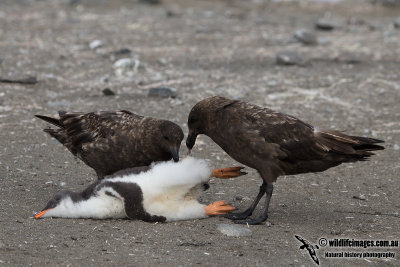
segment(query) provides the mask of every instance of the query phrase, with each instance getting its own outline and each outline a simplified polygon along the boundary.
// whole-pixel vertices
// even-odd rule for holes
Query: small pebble
[[[381,4],[388,7],[393,7],[400,6],[400,0],[372,0],[371,2],[375,4],[376,3]]]
[[[265,222],[266,227],[271,227],[271,223],[267,221],[266,224]]]
[[[342,62],[348,64],[360,64],[362,61],[359,55],[358,55],[354,53],[343,53],[343,54],[338,56],[336,59],[336,61]]]
[[[241,236],[250,236],[252,235],[252,231],[249,229],[244,227],[244,226],[228,224],[219,224],[217,228],[220,232],[228,236],[240,237]]]
[[[104,75],[104,76],[100,78],[100,81],[103,83],[105,83],[109,82],[109,76],[108,75]]]
[[[15,76],[9,77],[11,76],[5,77],[0,77],[0,82],[5,83],[10,83],[27,84],[36,84],[38,81],[36,76],[24,76],[24,75],[20,77],[19,76]]]
[[[99,48],[103,46],[103,45],[102,41],[98,40],[96,40],[92,41],[89,45],[90,49],[94,50]]]
[[[121,48],[123,49],[119,49],[111,52],[112,54],[117,55],[124,55],[132,53],[132,51],[130,49],[126,48]]]
[[[106,96],[111,96],[115,95],[115,92],[113,91],[109,88],[106,88],[102,90],[103,94]]]
[[[278,52],[276,56],[276,63],[279,65],[296,65],[301,64],[301,60],[299,55],[297,52],[293,51],[280,51],[282,52]]]
[[[399,150],[400,148],[398,144],[394,144],[393,149],[395,150]]]
[[[298,30],[294,33],[294,37],[301,42],[306,45],[314,45],[317,43],[317,39],[315,33],[309,30],[305,29],[300,29],[302,30]]]
[[[399,17],[395,19],[394,22],[394,27],[398,29],[400,29],[400,17]]]
[[[149,89],[148,96],[151,97],[158,97],[167,98],[171,97],[172,98],[176,98],[177,96],[177,91],[175,88],[161,87],[157,87]]]
[[[355,194],[353,197],[355,199],[362,200],[366,200],[366,199],[365,195],[359,194],[361,195],[356,196]]]
[[[168,64],[167,60],[164,58],[158,58],[157,60],[158,64],[161,64],[159,65],[164,66]]]
[[[83,0],[69,0],[69,4],[72,5],[80,4],[82,1]]]
[[[238,201],[239,201],[243,200],[243,196],[239,195],[237,195],[233,198]]]
[[[118,60],[113,64],[113,68],[115,69],[115,74],[118,76],[133,76],[138,70],[140,66],[140,62],[138,59],[128,58],[122,58]]]
[[[179,17],[180,15],[179,13],[172,10],[167,10],[166,12],[166,16],[170,18],[173,17]]]
[[[150,4],[160,4],[161,2],[161,0],[140,0],[140,2]]]
[[[113,64],[114,68],[119,68],[124,69],[133,68],[137,65],[139,65],[138,60],[130,58],[122,58],[118,60]]]
[[[315,22],[315,26],[317,29],[326,31],[330,31],[337,27],[336,24],[332,21],[328,19],[324,18],[320,18]]]

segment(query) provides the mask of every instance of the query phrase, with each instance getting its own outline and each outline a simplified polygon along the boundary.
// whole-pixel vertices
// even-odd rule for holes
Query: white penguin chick
[[[162,162],[145,168],[141,167],[124,170],[95,182],[81,192],[62,191],[58,193],[51,199],[43,210],[35,215],[35,218],[55,217],[74,218],[93,218],[97,219],[114,218],[122,218],[137,219],[150,222],[160,221],[161,222],[205,218],[209,216],[229,213],[235,209],[223,201],[218,201],[206,206],[198,202],[199,193],[209,187],[207,183],[211,177],[222,178],[228,178],[240,176],[247,173],[241,171],[242,167],[235,167],[212,170],[205,160],[188,157],[179,162]]]

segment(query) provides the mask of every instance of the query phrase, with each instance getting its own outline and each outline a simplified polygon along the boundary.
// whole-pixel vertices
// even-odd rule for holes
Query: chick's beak
[[[178,162],[179,160],[179,147],[176,147],[172,149],[171,152],[172,157],[174,161],[174,162]]]
[[[34,217],[37,219],[41,218],[44,214],[50,210],[51,209],[46,209],[36,214]]]

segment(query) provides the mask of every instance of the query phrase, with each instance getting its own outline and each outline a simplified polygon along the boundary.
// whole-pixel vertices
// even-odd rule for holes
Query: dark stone
[[[395,19],[394,22],[394,27],[398,29],[400,29],[400,17],[399,17]]]
[[[320,30],[323,30],[328,31],[332,30],[338,26],[332,21],[328,19],[322,18],[320,19],[318,19],[315,23],[316,28]]]
[[[174,17],[179,17],[182,15],[177,12],[171,10],[167,10],[166,12],[166,16],[171,18]]]
[[[343,53],[342,55],[338,56],[335,60],[335,61],[344,63],[349,64],[358,64],[362,63],[360,56],[353,53]]]
[[[109,88],[104,88],[106,89],[102,89],[104,90],[102,91],[105,96],[111,96],[115,95],[115,92],[113,91]]]
[[[81,4],[82,0],[69,0],[69,5],[74,5]]]
[[[399,6],[400,4],[400,0],[371,0],[371,2],[375,4],[379,4],[387,6]]]
[[[150,4],[160,4],[161,2],[161,0],[139,0],[139,2]]]
[[[10,83],[27,84],[36,84],[38,81],[36,77],[34,76],[26,76],[28,77],[24,77],[20,78],[18,77],[14,77],[6,78],[0,77],[0,82],[5,83]]]
[[[356,57],[351,57],[343,59],[343,62],[349,64],[360,64],[362,62],[360,58]]]
[[[176,245],[179,246],[186,246],[197,247],[201,247],[206,245],[205,243],[201,243],[189,242],[183,242],[185,243],[180,243]]]
[[[317,43],[317,39],[315,33],[309,30],[305,29],[300,29],[302,30],[298,30],[294,33],[294,37],[298,40],[304,44],[309,45],[314,45]]]
[[[243,196],[239,195],[237,195],[233,198],[235,198],[235,200],[239,201],[243,200]]]
[[[366,200],[366,199],[365,195],[357,195],[359,196],[355,195],[352,197],[355,199],[362,200]]]
[[[177,97],[177,93],[176,89],[172,88],[164,87],[157,87],[155,88],[151,88],[148,93],[148,96],[151,97],[158,97],[167,98],[172,97],[170,98],[175,98]]]
[[[123,49],[119,49],[112,52],[111,53],[115,55],[124,55],[132,53],[132,51],[130,49],[126,48],[121,48]]]
[[[299,65],[301,64],[301,60],[300,56],[297,52],[293,51],[280,51],[282,52],[278,52],[276,56],[276,63],[279,65]]]

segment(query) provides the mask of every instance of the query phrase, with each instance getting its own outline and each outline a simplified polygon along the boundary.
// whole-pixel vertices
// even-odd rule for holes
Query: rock
[[[276,63],[279,65],[297,65],[301,64],[301,61],[300,56],[297,52],[293,51],[280,51],[282,52],[278,52],[276,56]]]
[[[27,84],[36,84],[38,81],[36,77],[37,76],[23,76],[21,77],[15,76],[11,77],[0,77],[0,82],[3,83],[10,83]]]
[[[166,12],[166,16],[171,18],[172,17],[180,17],[181,15],[180,13],[173,10],[167,10]]]
[[[114,68],[119,69],[117,68],[124,69],[133,68],[137,68],[140,63],[137,59],[127,58],[124,58],[117,60],[113,65]]]
[[[400,0],[371,0],[372,3],[377,4],[377,3],[380,4],[387,6],[399,6],[400,4]]]
[[[102,41],[98,40],[96,40],[92,41],[89,45],[90,49],[95,50],[103,46],[103,45]]]
[[[338,56],[335,60],[335,61],[342,62],[348,64],[360,64],[362,61],[360,56],[356,54],[352,53],[346,53],[346,52]]]
[[[237,201],[239,201],[243,200],[243,196],[239,195],[235,195],[234,199]]]
[[[398,144],[394,144],[393,149],[395,150],[399,150],[400,148]]]
[[[359,64],[363,61],[358,57],[354,57],[354,56],[352,57],[348,57],[343,60],[344,63],[351,64]]]
[[[109,55],[109,59],[112,61],[116,60],[118,58],[130,56],[131,57],[137,58],[137,55],[134,55],[130,49],[126,48],[120,48],[122,49],[115,50],[110,52]]]
[[[294,33],[294,37],[301,42],[306,45],[313,45],[317,44],[317,39],[315,33],[309,30],[305,29],[300,29],[302,30],[298,30]]]
[[[130,54],[133,52],[130,49],[126,48],[123,48],[110,52],[114,55],[123,55]]]
[[[353,198],[355,199],[362,200],[366,200],[366,199],[365,195],[361,194],[360,195],[356,196],[358,195],[354,195]]]
[[[83,1],[81,0],[69,0],[69,5],[74,5],[79,4]]]
[[[170,104],[174,106],[177,106],[184,105],[184,102],[178,99],[171,99]]]
[[[162,66],[165,66],[169,63],[168,62],[165,58],[158,58],[157,61],[158,64]]]
[[[160,4],[161,2],[161,0],[139,0],[139,2],[150,4]]]
[[[400,17],[399,17],[395,19],[394,22],[394,27],[398,29],[400,29]]]
[[[115,92],[113,91],[109,88],[106,88],[102,90],[103,94],[106,96],[111,96],[115,95]]]
[[[199,247],[204,246],[207,244],[203,243],[187,242],[183,242],[185,243],[180,243],[176,245],[179,246],[186,246]],[[210,244],[209,242],[208,244]]]
[[[121,58],[114,63],[113,66],[117,75],[120,76],[125,75],[129,76],[133,76],[133,73],[137,71],[140,65],[140,61],[138,59],[128,58]]]
[[[105,75],[101,77],[100,80],[102,83],[108,83],[109,81],[109,75]]]
[[[265,221],[265,226],[267,227],[271,227],[272,224],[271,223],[267,221],[266,223]]]
[[[315,23],[315,27],[320,30],[323,30],[328,31],[332,30],[337,27],[336,23],[331,20],[330,20],[326,18],[319,18]]]
[[[237,237],[246,236],[250,236],[252,235],[252,231],[249,229],[244,227],[244,226],[229,224],[219,224],[217,228],[220,232],[228,236],[233,236]]]
[[[173,98],[177,97],[177,91],[175,88],[161,87],[157,87],[149,89],[148,96],[151,97],[156,97],[169,98],[169,97]]]

